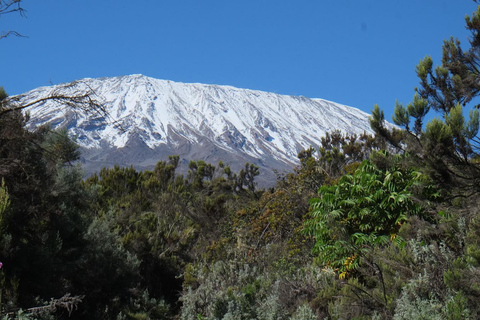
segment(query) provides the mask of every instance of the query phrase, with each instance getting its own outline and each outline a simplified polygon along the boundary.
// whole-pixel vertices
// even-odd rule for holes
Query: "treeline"
[[[65,132],[43,127],[30,131],[25,128],[29,118],[18,108],[12,108],[5,92],[0,92],[0,313],[4,319],[213,319],[304,320],[327,319],[480,319],[480,209],[479,112],[475,104],[480,92],[479,58],[480,38],[480,8],[465,21],[472,34],[469,48],[464,50],[455,38],[444,42],[442,64],[434,69],[431,57],[424,58],[416,68],[421,84],[408,106],[396,104],[393,120],[398,127],[387,129],[382,111],[376,106],[369,121],[376,135],[344,135],[334,131],[325,136],[319,149],[306,149],[299,154],[299,165],[292,173],[279,173],[276,185],[268,190],[258,190],[255,183],[259,168],[249,164],[236,173],[225,163],[209,164],[201,160],[190,162],[187,175],[178,174],[179,156],[160,161],[152,171],[139,172],[132,168],[113,167],[83,180],[77,147]],[[439,117],[424,123],[425,115],[435,110]],[[468,118],[464,116],[465,108],[471,108]]]

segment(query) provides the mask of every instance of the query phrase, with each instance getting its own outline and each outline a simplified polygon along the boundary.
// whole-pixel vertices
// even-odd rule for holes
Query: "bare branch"
[[[23,0],[1,0],[0,3],[0,16],[3,15],[15,12],[19,12],[21,16],[25,17],[26,10],[21,7],[21,1]]]
[[[40,105],[48,101],[53,101],[75,110],[83,111],[96,114],[100,116],[107,116],[107,112],[101,101],[102,99],[97,96],[94,91],[88,85],[81,81],[74,81],[74,82],[56,87],[47,95],[39,98],[35,97],[33,99],[26,94],[9,97],[0,102],[0,116],[10,112],[21,110],[31,107]]]
[[[4,15],[17,12],[18,13],[23,17],[26,17],[26,11],[21,5],[22,0],[0,0],[0,17]],[[16,31],[1,31],[0,34],[0,40],[9,36],[13,36],[24,37],[26,36],[22,35]]]
[[[57,106],[74,112],[88,115],[112,124],[120,131],[125,132],[118,120],[113,119],[108,112],[104,104],[105,98],[98,95],[92,87],[85,81],[79,80],[66,84],[58,85],[39,94],[31,93],[8,97],[0,101],[0,118],[12,112],[20,111],[35,107],[40,107],[47,104],[53,104]]]
[[[58,299],[52,299],[48,305],[30,308],[25,310],[25,313],[34,315],[38,315],[43,313],[48,313],[52,314],[58,311],[58,309],[66,310],[70,317],[74,310],[78,309],[78,304],[81,303],[85,296],[70,296],[70,294],[67,294],[62,297]],[[15,316],[14,312],[5,314],[8,316]]]
[[[14,35],[12,36],[23,37],[28,37],[26,36],[25,36],[15,31],[10,31],[6,32],[1,32],[0,35],[0,40],[9,36]]]

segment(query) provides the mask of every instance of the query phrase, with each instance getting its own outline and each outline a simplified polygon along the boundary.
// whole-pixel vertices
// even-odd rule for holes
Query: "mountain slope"
[[[29,108],[33,126],[49,122],[55,127],[66,126],[83,150],[83,159],[89,171],[97,170],[104,165],[120,164],[148,168],[172,154],[179,154],[184,161],[203,159],[213,163],[221,160],[238,168],[246,162],[252,162],[262,167],[262,171],[291,169],[297,162],[297,154],[301,149],[311,146],[317,147],[324,132],[338,129],[346,133],[356,133],[371,132],[368,122],[368,114],[356,109],[320,99],[312,99],[217,85],[187,84],[155,79],[140,75],[133,75],[112,78],[84,79],[76,84],[79,91],[93,90],[109,114],[107,119],[94,114],[77,113],[52,100]],[[58,86],[39,88],[26,93],[22,99],[28,101],[51,95],[59,90]]]

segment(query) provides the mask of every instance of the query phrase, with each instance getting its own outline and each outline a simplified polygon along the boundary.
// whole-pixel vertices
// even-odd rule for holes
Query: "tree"
[[[394,123],[404,130],[387,130],[384,123],[383,112],[376,106],[370,118],[371,125],[377,134],[384,137],[399,150],[409,153],[413,162],[425,168],[437,182],[447,190],[455,191],[454,197],[461,196],[466,196],[480,192],[480,166],[478,160],[480,154],[479,119],[479,106],[475,104],[480,92],[480,5],[471,17],[466,17],[467,28],[471,33],[470,46],[467,50],[463,50],[459,40],[452,38],[444,42],[443,49],[442,64],[433,69],[433,60],[428,56],[421,60],[415,69],[420,80],[420,88],[417,88],[412,102],[406,106],[396,103],[393,118]],[[438,111],[442,116],[429,121],[424,127],[424,119],[430,110]],[[465,108],[470,108],[468,119],[464,116]]]
[[[246,163],[244,167],[244,169],[241,169],[238,175],[237,180],[238,187],[239,187],[241,191],[245,186],[252,194],[256,195],[255,191],[256,187],[255,177],[259,175],[260,174],[258,166],[254,165],[255,164]]]
[[[89,195],[81,185],[82,173],[80,169],[75,163],[79,158],[78,146],[68,136],[66,130],[52,130],[46,125],[33,130],[27,130],[26,125],[29,117],[24,115],[21,108],[11,107],[8,97],[2,87],[0,91],[0,175],[2,184],[0,190],[0,255],[5,266],[4,270],[3,297],[4,312],[10,312],[20,307],[27,309],[38,305],[38,298],[47,300],[83,289],[73,281],[78,277],[76,269],[80,260],[85,260],[85,249],[88,244],[95,247],[85,235],[91,217],[89,213]]]
[[[480,92],[480,75],[479,71],[480,61],[480,57],[479,53],[480,47],[480,6],[470,17],[466,15],[466,28],[471,32],[470,47],[467,51],[464,51],[459,40],[452,37],[444,42],[442,53],[442,64],[433,70],[433,62],[430,56],[425,57],[416,68],[417,74],[421,81],[421,87],[417,91],[423,99],[427,100],[432,108],[443,113],[447,113],[458,104],[464,106],[470,103]]]

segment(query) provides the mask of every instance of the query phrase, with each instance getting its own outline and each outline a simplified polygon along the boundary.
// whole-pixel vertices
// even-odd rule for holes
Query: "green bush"
[[[319,264],[330,266],[339,271],[340,277],[344,277],[348,272],[357,269],[360,260],[370,247],[379,244],[384,244],[397,238],[401,225],[407,221],[410,216],[421,214],[422,208],[419,204],[413,201],[411,189],[425,180],[424,176],[411,168],[404,168],[401,163],[401,157],[394,156],[391,164],[383,169],[376,167],[371,161],[364,161],[353,175],[344,175],[335,186],[322,186],[318,191],[319,197],[311,200],[312,210],[304,224],[304,229],[307,234],[315,238],[314,252],[318,255]],[[388,155],[383,156],[388,160]]]

